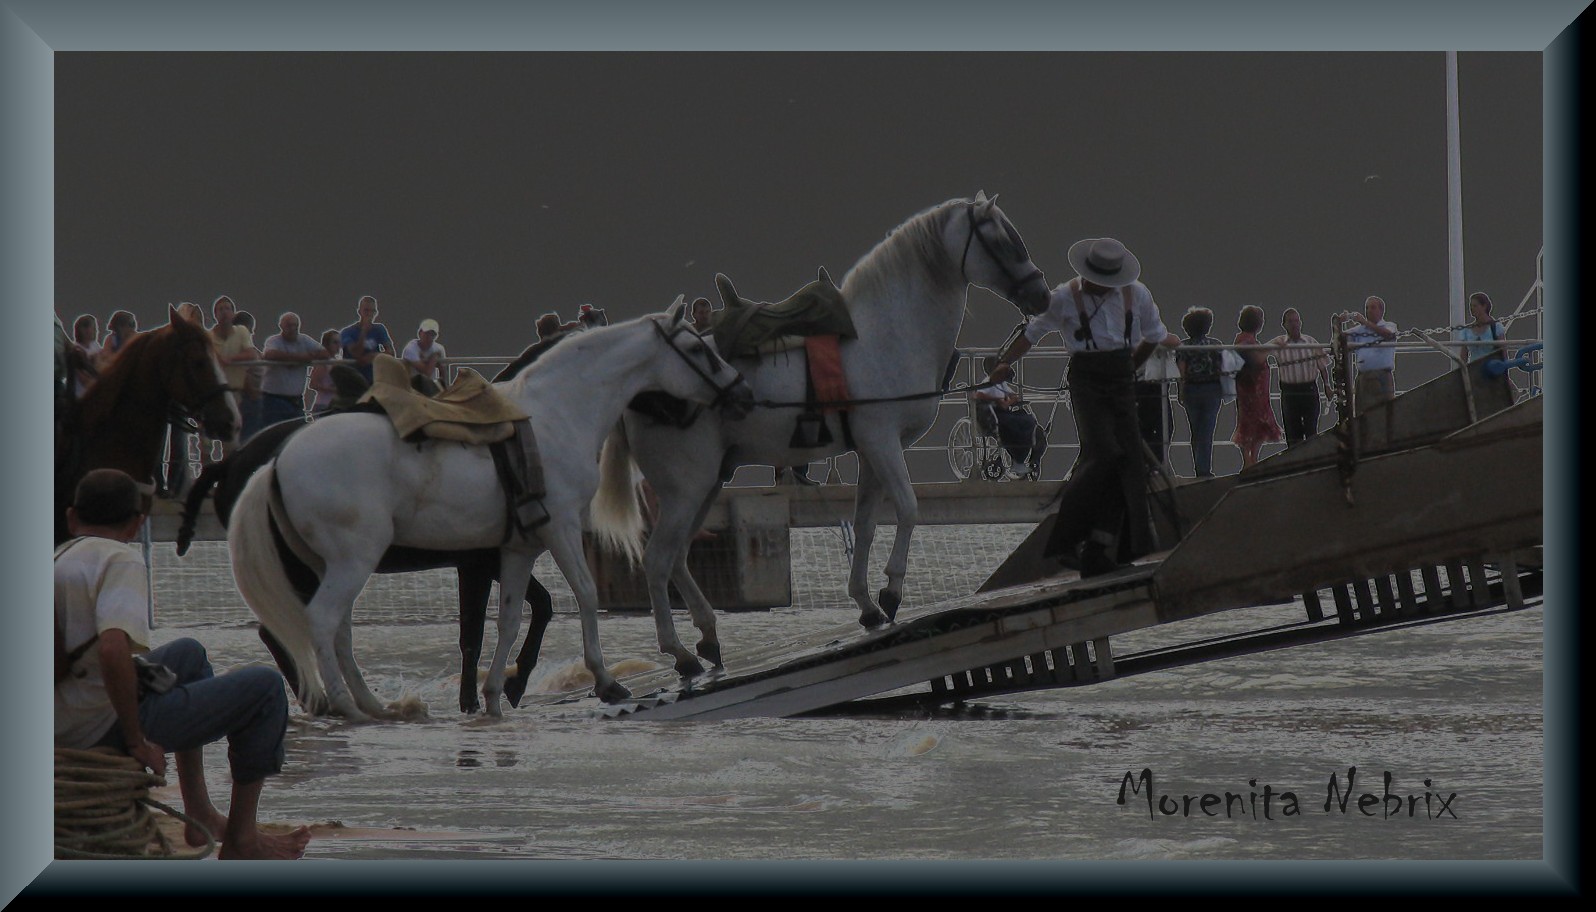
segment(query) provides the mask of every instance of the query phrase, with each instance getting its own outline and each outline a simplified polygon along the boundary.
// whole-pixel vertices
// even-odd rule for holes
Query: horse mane
[[[913,215],[892,230],[857,262],[844,276],[841,288],[850,305],[879,297],[887,285],[897,283],[910,267],[921,267],[939,284],[957,282],[959,264],[953,260],[942,240],[942,232],[948,218],[960,207],[972,203],[967,199],[953,199]]]

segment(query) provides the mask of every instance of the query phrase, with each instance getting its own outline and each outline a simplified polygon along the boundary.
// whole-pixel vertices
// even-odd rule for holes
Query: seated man
[[[1018,478],[1038,474],[1040,460],[1047,444],[1034,415],[1022,404],[1019,394],[1008,381],[975,391],[972,395],[977,399],[977,419],[984,433],[998,435],[1012,461],[1009,477]],[[982,365],[989,377],[997,362],[996,356],[987,356]]]
[[[184,812],[220,840],[219,859],[293,859],[302,856],[311,834],[305,826],[279,836],[259,832],[256,815],[265,778],[281,770],[288,710],[283,678],[276,670],[256,666],[214,677],[203,646],[193,639],[181,639],[149,652],[147,658],[174,671],[176,684],[158,694],[140,686],[133,653],[145,651],[148,641],[148,575],[138,549],[130,545],[145,521],[149,505],[130,476],[112,468],[89,472],[77,487],[67,521],[75,538],[58,549],[54,565],[54,595],[58,648],[69,669],[64,676],[58,671],[54,694],[55,746],[82,749],[105,746],[128,753],[157,775],[165,776],[167,750],[174,751]],[[220,814],[209,799],[203,767],[203,746],[226,736],[234,786],[228,815]],[[190,827],[184,837],[191,846],[205,845],[205,835]]]

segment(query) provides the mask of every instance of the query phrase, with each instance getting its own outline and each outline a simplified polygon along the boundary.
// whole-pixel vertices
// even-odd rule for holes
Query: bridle
[[[204,411],[214,399],[225,396],[233,390],[223,382],[215,382],[199,396],[198,400],[192,404],[179,401],[176,397],[168,397],[168,416],[172,423],[189,425],[197,431],[202,425]],[[177,371],[186,368],[185,358],[172,358],[167,359],[162,378],[162,388],[170,390],[176,387],[174,380]],[[179,340],[180,345],[192,344],[183,340]]]
[[[1022,287],[1030,281],[1043,276],[1042,271],[1027,256],[1022,242],[1006,227],[1002,229],[1010,244],[1014,246],[1021,257],[1024,268],[1017,275],[1008,261],[998,255],[982,229],[997,222],[996,218],[991,215],[991,206],[987,206],[987,215],[978,221],[976,214],[977,203],[971,201],[966,209],[969,226],[969,231],[960,262],[960,272],[966,283],[973,283],[967,271],[967,259],[972,243],[978,240],[989,258],[999,265],[1010,284],[1005,297],[1011,301],[1015,299]]]
[[[734,378],[730,383],[722,385],[696,363],[694,359],[677,347],[674,340],[683,332],[699,335],[686,326],[680,325],[668,332],[658,320],[651,320],[654,330],[665,342],[668,348],[693,370],[716,394],[708,408],[723,408],[731,397],[731,391],[740,384],[745,384],[745,380],[739,371],[732,367]],[[731,367],[730,362],[725,362],[709,344],[700,341],[712,370],[719,370],[721,366]]]

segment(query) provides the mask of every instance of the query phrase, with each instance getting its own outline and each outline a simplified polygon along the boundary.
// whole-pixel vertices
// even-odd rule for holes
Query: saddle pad
[[[419,431],[423,436],[474,443],[487,443],[508,438],[513,432],[513,422],[529,417],[476,372],[468,369],[462,370],[456,380],[436,397],[429,398],[416,393],[408,384],[408,372],[402,362],[386,354],[379,354],[373,364],[374,384],[359,402],[374,401],[384,409],[401,437],[408,438]]]
[[[840,358],[840,338],[835,335],[813,335],[804,339],[810,374],[816,400],[823,402],[845,402],[851,398],[847,386]],[[845,406],[824,406],[823,412],[847,411]]]

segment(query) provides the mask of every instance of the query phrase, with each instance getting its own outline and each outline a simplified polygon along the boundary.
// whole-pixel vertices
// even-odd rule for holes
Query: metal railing
[[[1041,480],[1060,481],[1073,463],[1078,447],[1065,378],[1069,355],[1061,348],[1035,347],[1016,365],[1013,383],[1049,438],[1041,464]],[[939,400],[937,416],[929,430],[905,451],[913,479],[918,482],[954,481],[956,476],[949,459],[950,434],[961,417],[975,421],[967,389],[984,381],[983,359],[998,354],[998,348],[960,349],[948,392]],[[1462,327],[1399,330],[1398,340],[1377,345],[1395,349],[1397,394],[1466,364],[1466,348],[1487,343],[1436,338]],[[1522,395],[1537,394],[1544,312],[1543,250],[1536,256],[1536,277],[1512,312],[1500,319],[1507,326],[1531,316],[1535,317],[1535,339],[1501,339],[1508,352],[1525,351],[1532,380]],[[1175,474],[1191,474],[1190,431],[1178,401],[1178,380],[1168,379],[1165,392],[1167,425],[1164,436],[1170,455],[1169,462]],[[454,356],[440,362],[450,383],[466,368],[491,379],[519,355]],[[1221,423],[1215,428],[1215,471],[1239,470],[1240,450],[1229,438],[1235,408],[1221,410]],[[833,482],[852,483],[857,480],[857,456],[847,455],[816,461],[824,467],[819,476]],[[778,479],[777,471],[767,467],[748,466],[738,470],[730,485],[769,485]],[[1281,351],[1281,347],[1265,343],[1254,345],[1191,346],[1186,349],[1213,349]],[[1278,371],[1271,370],[1271,403],[1278,413]],[[1265,443],[1260,458],[1284,449],[1284,443]],[[249,366],[283,366],[279,361],[239,362]],[[980,472],[970,472],[968,482],[984,483]],[[1326,430],[1326,418],[1321,415],[1319,431]],[[1327,343],[1316,346],[1328,353],[1332,347]]]

